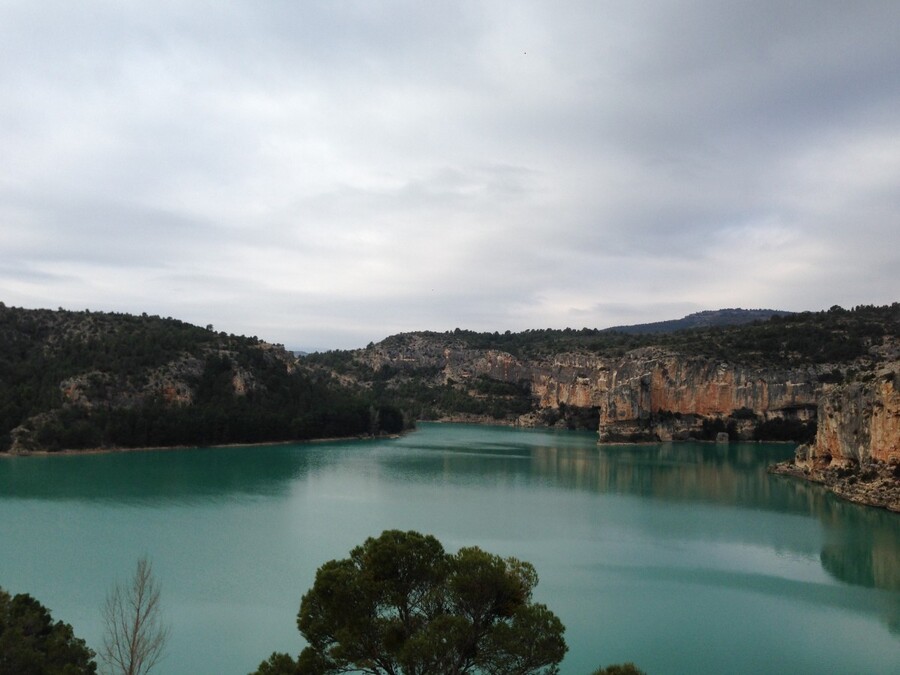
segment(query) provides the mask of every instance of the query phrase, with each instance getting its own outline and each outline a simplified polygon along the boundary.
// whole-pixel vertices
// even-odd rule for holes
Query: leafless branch
[[[103,618],[105,626],[104,642],[99,655],[107,672],[116,675],[147,675],[162,657],[169,634],[169,628],[161,621],[160,598],[160,589],[152,573],[152,566],[145,555],[139,559],[135,573],[128,585],[117,584],[110,590],[103,608]]]

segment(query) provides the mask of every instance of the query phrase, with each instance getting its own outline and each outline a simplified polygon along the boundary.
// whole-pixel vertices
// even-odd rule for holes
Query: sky
[[[900,3],[895,0],[494,1],[93,0],[1,0],[0,22],[0,300],[9,306],[156,314],[308,350],[360,347],[401,331],[465,328],[483,331],[606,326],[672,319],[700,310],[730,307],[813,310],[900,301]]]

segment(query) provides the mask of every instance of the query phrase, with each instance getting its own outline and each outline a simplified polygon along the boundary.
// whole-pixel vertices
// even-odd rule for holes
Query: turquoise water
[[[164,610],[173,629],[167,656],[155,672],[177,674],[248,673],[274,650],[297,653],[304,645],[294,623],[301,595],[311,586],[316,567],[387,528],[414,529],[436,535],[449,551],[468,544],[533,562],[541,578],[535,594],[563,619],[570,649],[562,668],[564,675],[587,675],[599,665],[632,660],[649,673],[900,673],[900,516],[837,501],[818,487],[765,474],[765,464],[791,455],[790,446],[757,444],[674,444],[597,447],[595,434],[426,424],[402,439],[277,446],[4,459],[0,464],[0,585],[12,592],[30,592],[95,648],[101,641],[100,608],[109,585],[130,575],[140,554],[149,554],[162,587]]]

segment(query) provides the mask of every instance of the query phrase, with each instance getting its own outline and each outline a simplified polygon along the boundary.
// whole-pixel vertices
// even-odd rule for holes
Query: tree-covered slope
[[[294,356],[280,347],[257,339],[219,333],[169,318],[121,314],[19,309],[0,304],[0,451],[11,450],[188,445],[275,441],[400,431],[404,422],[398,411],[381,406],[365,391],[340,386],[329,378],[296,367]]]

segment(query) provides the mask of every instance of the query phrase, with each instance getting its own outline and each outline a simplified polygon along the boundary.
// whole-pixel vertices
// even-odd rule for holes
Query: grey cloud
[[[9,252],[24,260],[42,260],[48,263],[73,262],[111,266],[140,266],[145,263],[158,264],[162,259],[173,265],[194,259],[199,248],[204,248],[212,255],[221,232],[212,226],[181,214],[116,200],[103,201],[59,200],[49,196],[39,197],[33,195],[26,197],[7,197],[4,204],[7,208],[14,205],[21,223],[18,227],[35,230],[22,244],[10,246]]]
[[[4,301],[162,313],[303,346],[353,346],[401,329],[470,327],[486,330],[572,324],[604,326],[724,305],[800,309],[895,300],[900,266],[890,242],[898,214],[900,78],[900,4],[887,2],[568,2],[558,3],[432,2],[237,2],[215,5],[183,0],[145,4],[9,2],[0,7],[0,146],[0,244],[8,258]]]

